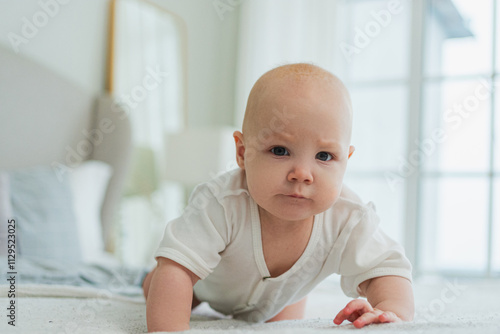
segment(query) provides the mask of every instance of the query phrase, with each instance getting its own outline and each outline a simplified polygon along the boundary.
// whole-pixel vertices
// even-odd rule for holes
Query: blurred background
[[[97,96],[107,92],[126,104],[133,131],[132,163],[116,224],[118,243],[115,253],[124,264],[139,265],[150,264],[166,223],[181,213],[189,193],[195,185],[235,166],[232,131],[240,128],[248,94],[255,80],[268,69],[290,62],[311,62],[329,70],[344,80],[351,93],[355,112],[353,140],[356,151],[349,163],[346,181],[366,202],[374,201],[386,233],[404,245],[417,275],[446,275],[474,277],[500,277],[500,139],[494,134],[500,132],[500,4],[495,0],[245,0],[28,0],[18,1],[0,0],[0,44],[44,65]]]

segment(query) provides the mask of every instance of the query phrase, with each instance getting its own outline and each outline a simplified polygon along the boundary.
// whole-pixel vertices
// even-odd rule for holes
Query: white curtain
[[[291,62],[307,62],[315,64],[335,72],[334,65],[338,56],[338,33],[336,29],[338,22],[336,15],[337,0],[252,0],[242,2],[240,6],[240,19],[239,42],[238,50],[236,112],[235,118],[237,125],[241,125],[248,95],[257,78],[271,68]]]

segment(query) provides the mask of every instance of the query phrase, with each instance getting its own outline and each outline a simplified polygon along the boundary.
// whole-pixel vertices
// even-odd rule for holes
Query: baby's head
[[[302,220],[324,211],[333,205],[339,196],[348,159],[355,149],[350,144],[352,124],[352,108],[348,92],[340,80],[332,74],[322,68],[308,64],[291,64],[278,67],[262,75],[253,86],[248,99],[242,130],[234,133],[238,165],[245,170],[249,192],[258,205],[267,213],[284,220]]]

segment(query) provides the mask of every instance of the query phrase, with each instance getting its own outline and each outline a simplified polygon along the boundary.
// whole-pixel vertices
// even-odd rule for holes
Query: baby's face
[[[267,89],[259,103],[256,112],[252,114],[251,124],[243,135],[235,132],[235,136],[240,136],[245,147],[242,159],[238,158],[239,166],[245,169],[249,192],[262,210],[278,219],[294,221],[307,219],[330,208],[339,197],[348,159],[354,148],[350,146],[351,120],[348,103],[335,86],[317,81],[306,84],[284,88],[280,85],[274,89]]]

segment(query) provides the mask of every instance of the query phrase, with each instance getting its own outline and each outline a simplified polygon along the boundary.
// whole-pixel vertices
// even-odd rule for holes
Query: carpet
[[[306,319],[262,324],[250,324],[230,319],[221,319],[205,305],[201,305],[193,314],[191,324],[191,333],[218,334],[224,333],[239,334],[259,332],[292,334],[307,333],[323,333],[327,330],[337,334],[346,333],[367,332],[375,334],[380,333],[420,333],[443,334],[481,333],[500,334],[500,280],[464,280],[455,278],[443,279],[433,278],[414,282],[416,314],[413,322],[386,324],[376,324],[357,329],[347,321],[339,326],[333,324],[333,318],[351,299],[343,295],[338,283],[332,280],[323,282],[309,295],[306,311]]]
[[[329,332],[340,333],[414,333],[447,334],[477,333],[500,334],[500,280],[466,280],[450,278],[449,279],[419,280],[414,283],[416,302],[416,316],[414,322],[372,325],[359,330],[347,322],[340,326],[334,325],[332,321],[337,312],[350,300],[342,294],[337,281],[325,281],[309,295],[305,319],[261,324],[251,324],[220,315],[204,304],[195,309],[191,318],[191,330],[187,333],[200,334],[248,334],[252,333],[315,334]],[[4,310],[0,327],[0,333],[146,333],[145,303],[142,298],[134,298],[112,293],[106,290],[87,287],[41,285],[21,285],[17,286],[16,313],[16,327],[8,325],[5,308],[9,304],[6,285],[0,286],[0,305]]]

